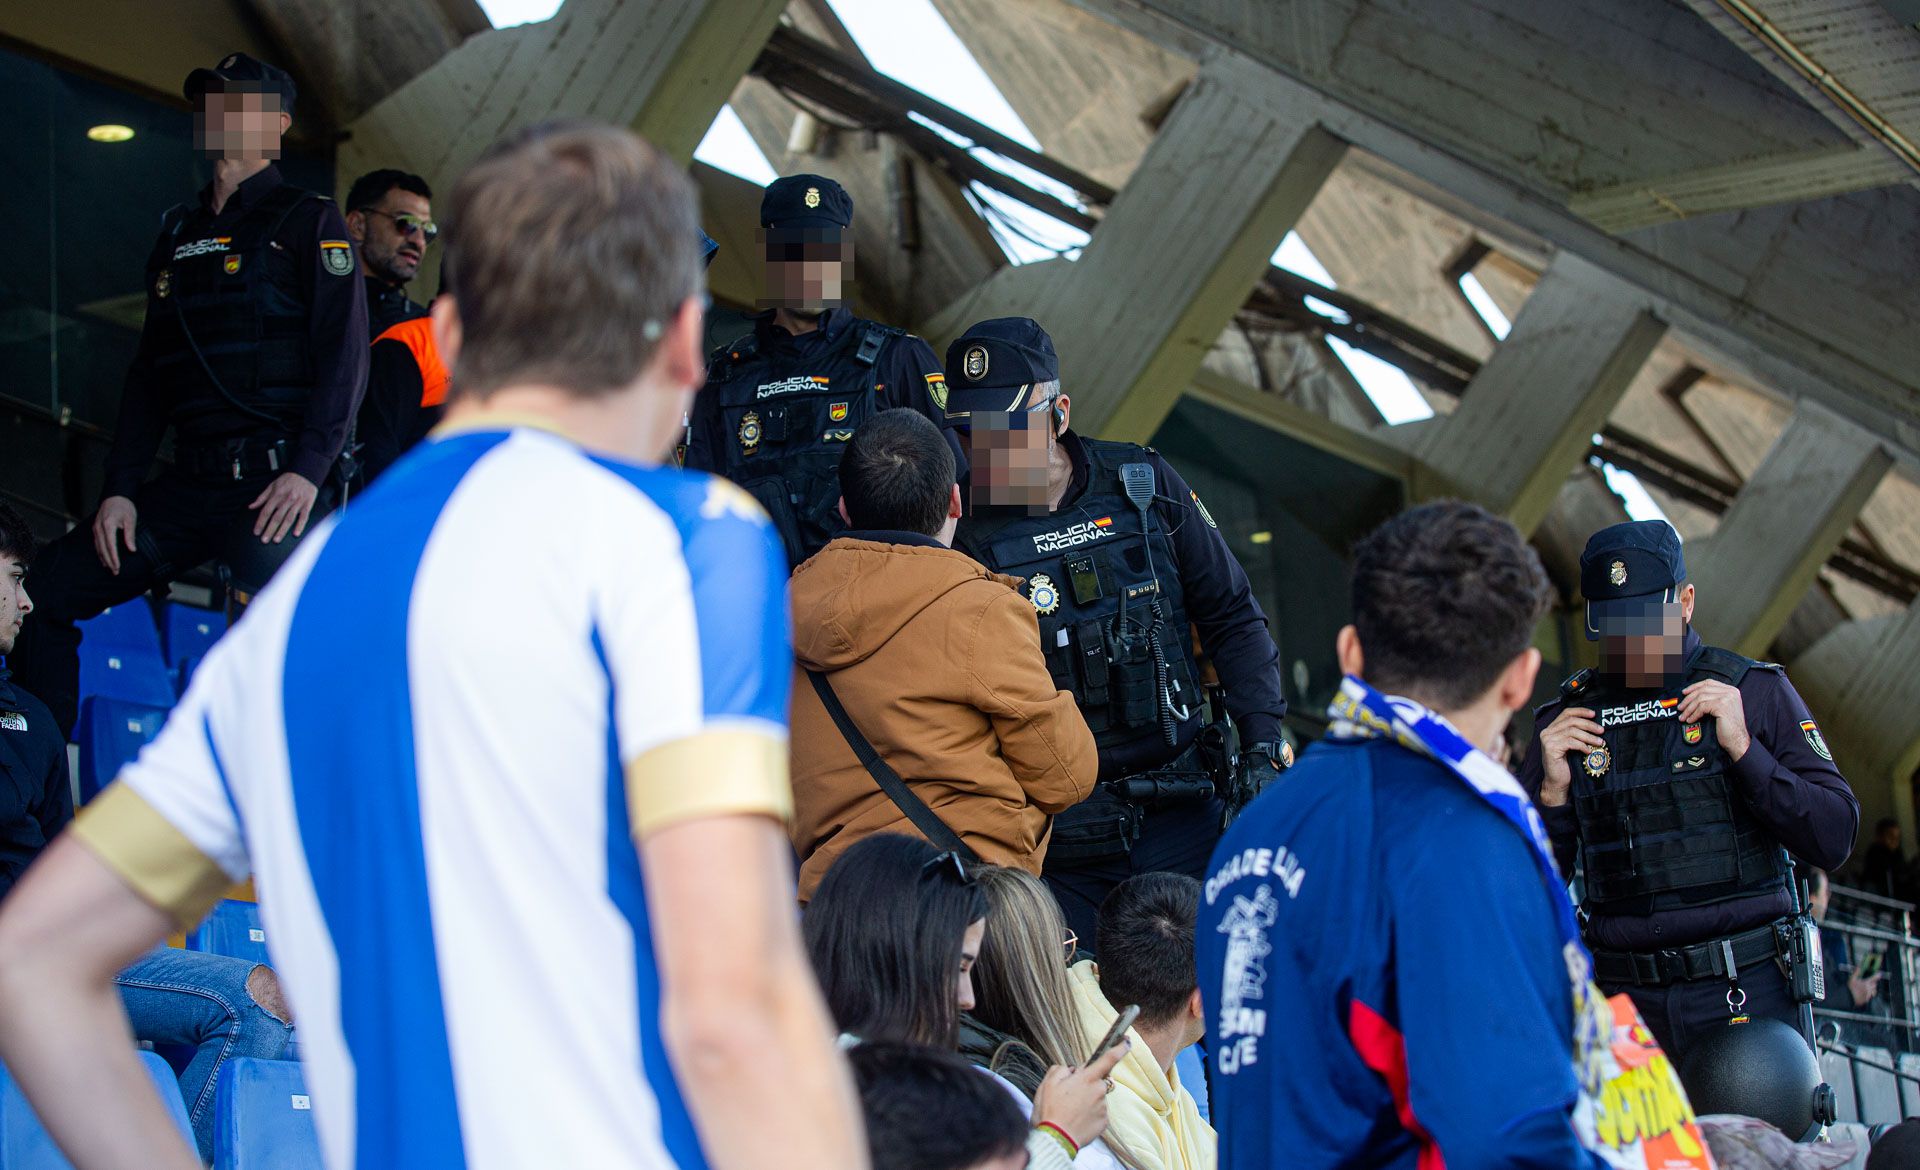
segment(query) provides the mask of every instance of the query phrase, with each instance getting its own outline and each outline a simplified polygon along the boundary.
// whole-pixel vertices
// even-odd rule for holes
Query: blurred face
[[[422,196],[396,188],[388,192],[375,207],[353,211],[348,217],[349,230],[360,247],[361,258],[369,273],[383,282],[394,285],[404,284],[416,277],[427,248],[437,234],[437,226],[432,222],[430,202]]]
[[[1655,687],[1681,672],[1684,666],[1684,643],[1686,626],[1691,617],[1694,593],[1693,586],[1687,584],[1674,602],[1655,601],[1646,603],[1639,612],[1610,623],[1603,633],[1601,651],[1603,673],[1617,677],[1628,687]]]
[[[796,237],[779,235],[769,238],[764,230],[761,235],[765,258],[766,291],[760,307],[784,309],[801,316],[812,317],[844,304],[846,283],[851,279],[853,267],[853,247],[850,239],[841,238],[837,233],[806,233]]]
[[[1827,883],[1817,881],[1812,884],[1809,900],[1809,912],[1816,921],[1823,922],[1826,916],[1830,900],[1830,888]]]
[[[1891,825],[1881,831],[1879,835],[1880,842],[1888,848],[1896,850],[1900,848],[1902,840],[1902,831],[1899,825]]]
[[[290,124],[290,117],[282,111],[279,91],[263,92],[244,83],[234,83],[230,89],[206,91],[195,114],[195,145],[206,157],[236,160],[279,159],[281,152],[281,138]]]
[[[33,607],[24,585],[26,567],[10,555],[0,554],[0,656],[10,653],[15,645],[25,618]]]
[[[965,433],[970,470],[970,504],[974,506],[1024,507],[1030,515],[1044,515],[1050,511],[1048,496],[1049,471],[1057,438],[1052,408],[1056,399],[1048,398],[1022,411],[972,411]]]
[[[970,1012],[975,1008],[976,1001],[971,972],[980,952],[985,930],[985,918],[972,922],[963,935],[956,987],[956,999],[959,1012]]]

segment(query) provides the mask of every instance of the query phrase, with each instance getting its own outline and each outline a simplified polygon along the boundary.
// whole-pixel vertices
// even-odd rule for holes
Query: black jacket
[[[67,762],[67,742],[44,704],[10,682],[10,671],[0,667],[0,898],[4,897],[37,854],[72,820],[74,814]]]

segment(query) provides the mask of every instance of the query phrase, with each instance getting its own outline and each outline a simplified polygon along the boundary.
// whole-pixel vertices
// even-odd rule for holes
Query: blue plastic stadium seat
[[[80,650],[80,697],[109,697],[169,708],[176,698],[172,674],[163,655],[150,609],[142,598],[112,607],[92,619],[79,623],[82,639]]]
[[[39,1121],[18,1085],[4,1069],[0,1069],[0,1170],[71,1170],[71,1164],[59,1151]],[[174,1073],[164,1060],[150,1052],[142,1052],[140,1058],[163,1102],[185,1140],[191,1145],[193,1139],[187,1111]],[[99,1102],[101,1108],[111,1108],[111,1103]]]
[[[75,731],[79,749],[79,773],[80,799],[84,803],[96,796],[159,732],[167,717],[169,707],[95,695],[83,700]]]
[[[165,611],[165,662],[177,673],[183,673],[183,668],[199,661],[227,629],[227,618],[224,612],[169,602]]]
[[[301,1067],[297,1062],[238,1058],[223,1065],[215,1098],[215,1170],[325,1170]]]
[[[228,956],[262,964],[269,963],[267,943],[256,903],[227,900],[220,903],[204,922],[185,938],[186,949]]]

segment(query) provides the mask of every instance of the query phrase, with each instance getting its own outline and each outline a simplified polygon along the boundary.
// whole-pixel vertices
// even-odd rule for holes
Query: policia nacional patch
[[[1833,762],[1833,758],[1821,732],[1814,721],[1810,720],[1800,722],[1800,727],[1806,740],[1811,748],[1820,756],[1829,762]]]
[[[1190,497],[1193,504],[1198,513],[1208,526],[1217,529],[1218,525],[1194,490],[1190,489]]]
[[[346,276],[354,271],[354,258],[350,242],[337,240],[323,240],[320,244],[322,265],[327,272],[336,276]]]

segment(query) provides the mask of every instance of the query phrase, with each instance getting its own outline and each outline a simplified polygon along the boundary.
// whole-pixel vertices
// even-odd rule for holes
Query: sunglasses
[[[923,866],[921,872],[922,878],[936,874],[945,874],[964,886],[973,886],[978,879],[968,871],[961,855],[955,851],[948,850],[927,861]]]
[[[376,209],[367,209],[368,213],[390,218],[403,235],[419,231],[427,244],[432,244],[437,238],[440,232],[439,226],[432,220],[408,213],[393,213]]]

